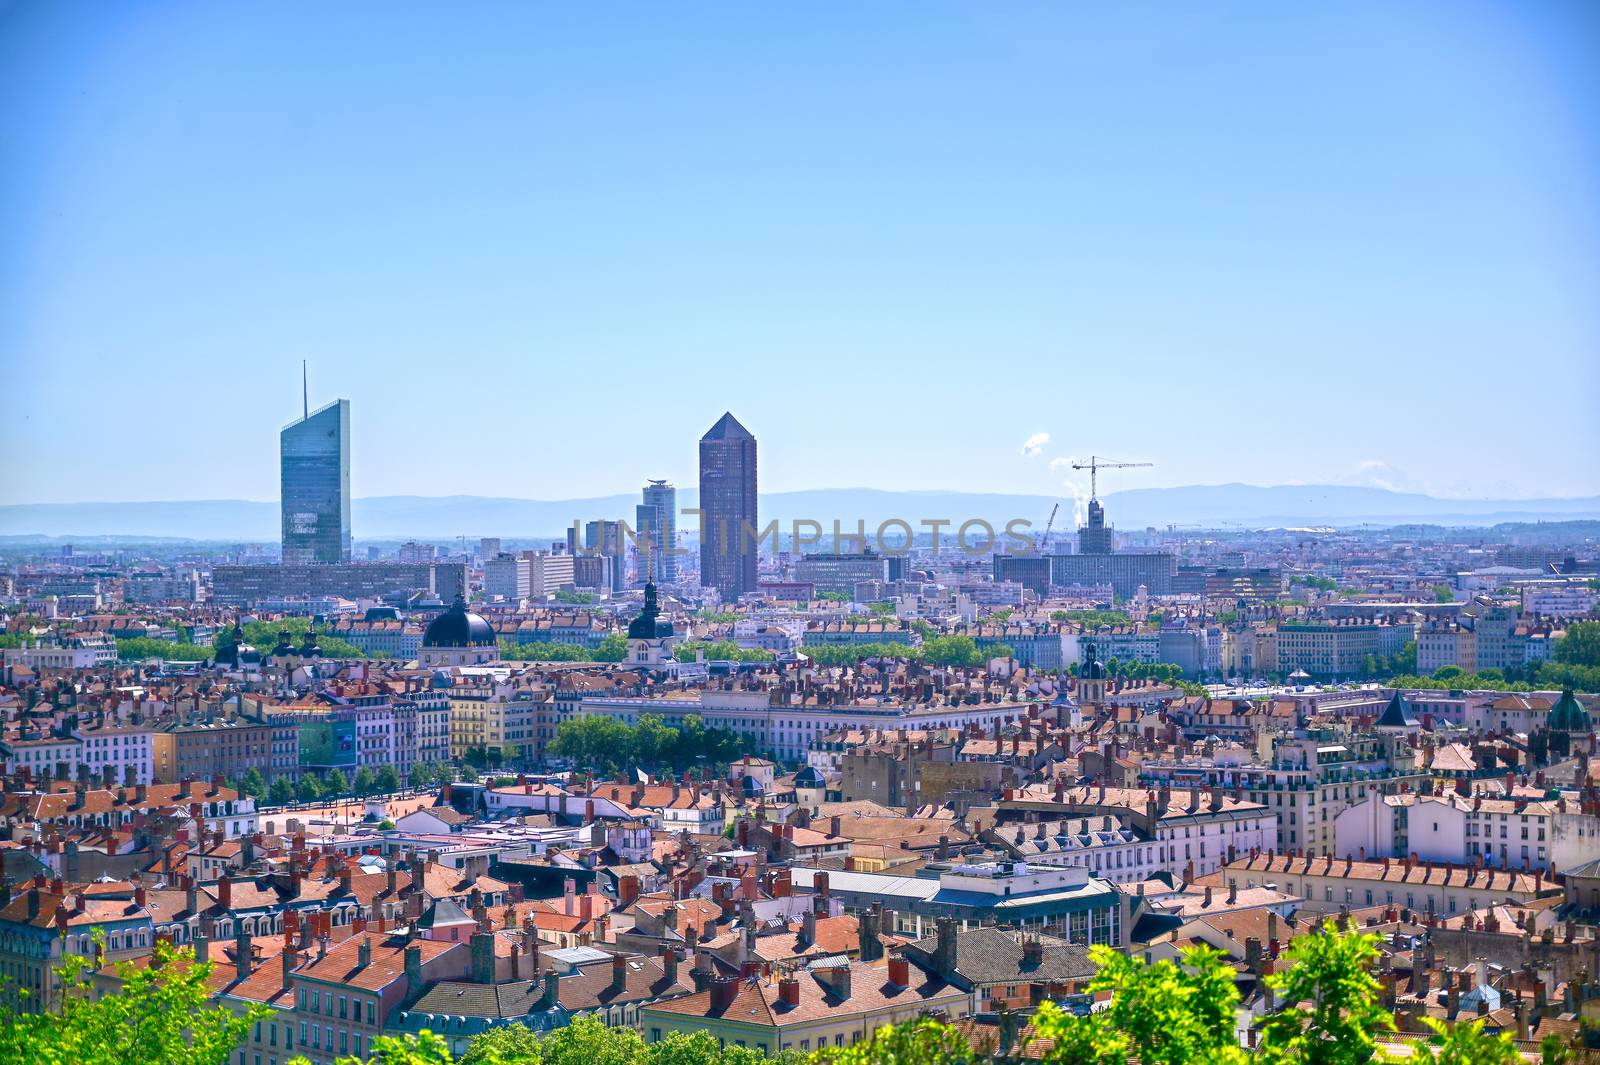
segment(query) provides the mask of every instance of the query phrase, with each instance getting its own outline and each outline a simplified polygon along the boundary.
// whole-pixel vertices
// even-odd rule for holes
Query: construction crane
[[[1051,532],[1059,507],[1059,503],[1055,503],[1049,516],[1046,527],[1036,544],[1036,553],[1043,554],[1048,545]]]
[[[1097,499],[1097,473],[1098,469],[1150,467],[1154,464],[1149,462],[1115,462],[1107,460],[1101,460],[1096,456],[1092,456],[1088,464],[1073,463],[1071,468],[1075,470],[1088,469],[1091,473],[1091,499]]]

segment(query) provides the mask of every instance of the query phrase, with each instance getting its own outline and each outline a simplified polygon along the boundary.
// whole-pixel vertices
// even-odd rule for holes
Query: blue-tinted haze
[[[1118,476],[1112,488],[1235,481],[1384,483],[1465,496],[1600,492],[1600,8],[1590,3],[1106,4],[134,3],[57,1],[0,5],[0,453],[0,502],[277,496],[278,429],[300,413],[300,358],[312,361],[312,404],[350,398],[356,495],[471,493],[556,498],[634,491],[650,476],[693,485],[697,438],[728,408],[760,438],[762,490],[851,485],[1054,493],[1067,473],[1050,461],[1097,452],[1158,465]]]

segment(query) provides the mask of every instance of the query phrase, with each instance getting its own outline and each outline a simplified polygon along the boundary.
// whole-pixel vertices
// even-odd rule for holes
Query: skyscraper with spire
[[[352,550],[350,496],[350,401],[338,399],[313,412],[309,410],[308,393],[303,396],[303,418],[284,427],[280,434],[282,543],[282,559],[285,564],[349,562]]]
[[[703,587],[714,587],[728,603],[757,588],[757,447],[755,437],[727,412],[699,441],[700,506],[701,510],[700,582]]]

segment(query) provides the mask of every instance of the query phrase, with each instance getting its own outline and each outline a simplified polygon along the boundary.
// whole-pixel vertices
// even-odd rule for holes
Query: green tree
[[[279,775],[274,778],[268,790],[267,798],[270,803],[281,806],[291,802],[295,796],[295,790],[294,785],[286,775]]]
[[[988,658],[978,647],[971,637],[963,635],[939,636],[924,640],[921,650],[923,660],[933,665],[946,666],[975,666],[983,664]]]
[[[674,651],[674,657],[681,661],[694,660],[698,654],[703,654],[707,661],[740,661],[745,662],[770,661],[773,657],[771,652],[757,648],[741,648],[733,640],[721,640],[717,641],[683,641]]]
[[[1426,1065],[1518,1065],[1522,1060],[1509,1033],[1485,1034],[1483,1020],[1461,1020],[1451,1025],[1431,1017],[1421,1017],[1422,1022],[1434,1033],[1427,1041],[1416,1045],[1411,1060]]]
[[[418,1035],[392,1036],[375,1036],[371,1042],[371,1054],[365,1061],[365,1065],[453,1065],[453,1056],[446,1041],[431,1031],[425,1030]],[[336,1059],[335,1065],[363,1065],[362,1060],[351,1055]],[[311,1065],[305,1057],[298,1056],[290,1060],[289,1065]],[[508,1058],[502,1065],[513,1065]],[[489,1061],[501,1065],[497,1058]]]
[[[58,1013],[26,1014],[5,1013],[0,1019],[0,1062],[55,1065],[225,1065],[232,1051],[267,1010],[257,1007],[238,1015],[214,1004],[208,982],[213,963],[195,963],[191,951],[177,949],[158,939],[150,965],[120,962],[114,966],[122,985],[118,993],[95,998],[88,983],[92,963],[82,957],[68,956],[58,969],[62,987],[62,1007]]]
[[[1562,1037],[1554,1033],[1549,1033],[1540,1040],[1540,1053],[1541,1065],[1572,1065],[1575,1058],[1572,1048]]]
[[[1150,963],[1099,944],[1090,948],[1091,959],[1100,969],[1088,985],[1089,993],[1112,992],[1109,1007],[1084,1017],[1067,1014],[1050,1002],[1043,1003],[1035,1017],[1039,1036],[1055,1041],[1049,1060],[1072,1065],[1123,1065],[1132,1056],[1145,1065],[1241,1065],[1249,1059],[1238,1043],[1235,1031],[1235,1009],[1240,999],[1232,969],[1216,951],[1202,945],[1184,949],[1180,962],[1164,961]]]
[[[158,658],[171,661],[196,662],[211,659],[214,655],[214,649],[184,642],[136,637],[116,639],[118,659],[125,661],[136,661],[152,658]]]
[[[817,592],[817,600],[828,602],[851,602],[851,597],[850,593],[832,591]]]
[[[609,771],[622,767],[632,749],[633,737],[628,725],[606,715],[591,714],[569,719],[558,726],[557,735],[548,748],[552,754],[569,759],[578,766],[599,771]]]
[[[638,1033],[628,1028],[610,1028],[596,1016],[586,1015],[545,1035],[541,1040],[539,1061],[544,1065],[631,1065],[644,1054],[644,1042]]]
[[[350,784],[344,773],[339,768],[331,769],[326,775],[323,784],[323,794],[330,798],[335,798],[347,795],[350,791]]]
[[[252,621],[241,624],[245,642],[267,655],[278,645],[280,632],[288,631],[295,646],[299,647],[306,632],[312,627],[311,619],[304,617],[289,617],[268,621]],[[353,645],[319,631],[316,641],[325,656],[336,658],[364,658],[370,656]],[[213,650],[206,653],[214,655],[214,648],[231,641],[231,627],[224,627],[213,641]]]
[[[536,1065],[542,1061],[542,1039],[522,1023],[514,1023],[492,1029],[472,1038],[458,1065],[505,1065],[512,1062]]]
[[[299,779],[296,785],[296,798],[303,803],[316,802],[322,795],[322,789],[313,774],[305,773]]]
[[[898,659],[917,660],[922,657],[920,650],[908,644],[887,642],[856,644],[803,644],[801,650],[819,666],[853,666],[867,659]]]
[[[1357,1065],[1373,1060],[1377,1050],[1376,1035],[1394,1028],[1393,1016],[1382,1007],[1379,984],[1369,969],[1379,956],[1376,936],[1353,932],[1340,932],[1330,923],[1293,941],[1286,953],[1292,967],[1267,977],[1267,983],[1286,1007],[1262,1020],[1260,1052],[1269,1065]]]
[[[1440,584],[1433,587],[1433,594],[1436,602],[1442,604],[1454,602],[1454,594],[1451,588],[1447,585]]]
[[[506,639],[498,640],[501,657],[508,660],[543,662],[568,661],[586,661],[590,659],[590,655],[586,648],[579,645],[541,641],[522,643]]]
[[[239,783],[238,790],[259,801],[265,800],[268,793],[268,784],[258,768],[251,767]]]
[[[1557,640],[1553,652],[1556,661],[1564,664],[1588,667],[1600,667],[1600,621],[1578,621],[1568,625],[1564,636]]]
[[[374,792],[376,781],[372,770],[366,766],[361,766],[356,771],[352,785],[353,790],[356,795],[362,797],[370,795]]]
[[[1123,611],[1079,610],[1058,610],[1051,613],[1051,619],[1060,622],[1075,622],[1087,628],[1093,629],[1103,626],[1124,626],[1132,623],[1132,616]]]
[[[625,660],[629,650],[626,634],[619,632],[613,632],[604,637],[591,657],[594,662],[621,662]]]
[[[636,764],[651,768],[659,766],[663,760],[669,758],[679,738],[679,730],[665,724],[658,715],[645,714],[640,716],[632,731],[631,744],[631,755]]]
[[[379,768],[375,776],[374,789],[378,794],[391,794],[402,790],[402,783],[398,772],[393,765],[385,764]]]
[[[417,762],[413,766],[409,775],[409,780],[412,787],[420,789],[427,788],[438,782],[443,782],[432,762]]]
[[[957,1028],[933,1019],[922,1020],[880,1027],[867,1040],[845,1047],[819,1049],[810,1060],[811,1065],[942,1065],[964,1065],[978,1060],[972,1046]]]

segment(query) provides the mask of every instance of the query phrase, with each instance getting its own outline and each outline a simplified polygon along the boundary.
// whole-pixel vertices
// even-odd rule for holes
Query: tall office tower
[[[612,577],[610,590],[615,593],[623,591],[626,586],[626,538],[623,533],[623,522],[610,520],[594,520],[586,523],[584,530],[584,549],[587,553],[612,559]]]
[[[1087,510],[1087,523],[1078,530],[1079,554],[1113,554],[1113,528],[1105,523],[1104,508],[1097,499],[1090,499]]]
[[[743,594],[755,591],[757,583],[757,447],[755,438],[728,412],[699,440],[701,529],[700,560],[700,585],[717,588],[725,601],[732,602]]]
[[[658,584],[673,583],[677,578],[676,538],[675,533],[676,495],[674,486],[666,481],[652,480],[643,489],[643,503],[636,508],[636,530],[639,544],[638,557],[638,579],[641,584],[652,580]]]
[[[351,559],[350,462],[350,401],[339,399],[286,426],[280,434],[281,468],[282,550],[284,564],[329,563],[347,562]]]

